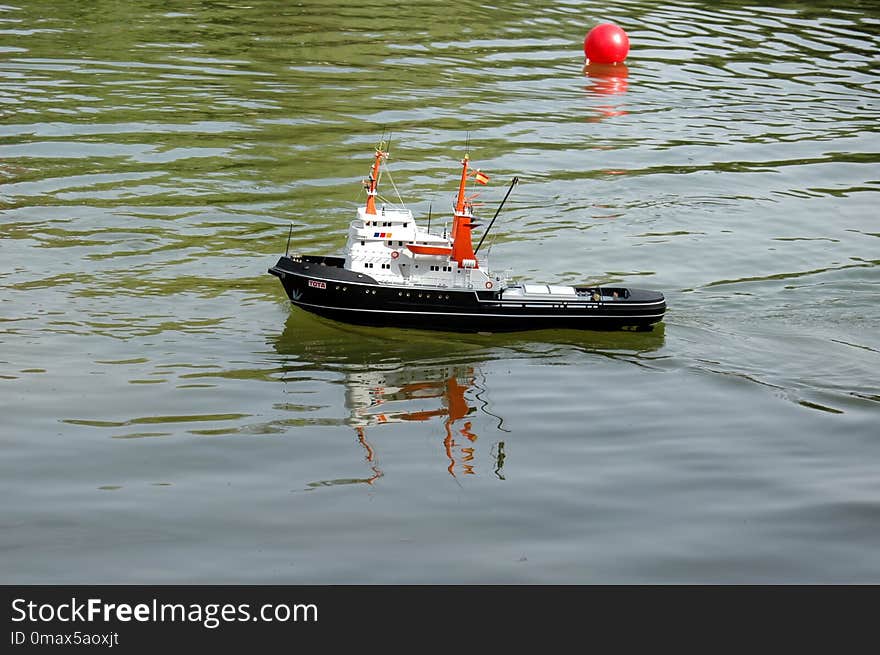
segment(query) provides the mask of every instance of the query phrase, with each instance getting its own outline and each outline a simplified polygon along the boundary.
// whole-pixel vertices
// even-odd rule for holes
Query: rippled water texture
[[[868,1],[787,2],[774,9],[743,2],[515,2],[496,8],[475,3],[387,2],[33,2],[0,6],[0,582],[103,582],[880,582],[880,294],[878,5]],[[529,281],[618,283],[663,290],[670,306],[665,322],[651,333],[536,333],[464,336],[348,327],[292,311],[277,280],[267,275],[292,227],[294,251],[338,253],[382,129],[392,136],[390,179],[418,216],[445,222],[463,145],[493,182],[481,191],[489,215],[514,174],[522,179],[491,236],[490,262]],[[625,65],[583,68],[582,38],[590,27],[608,19],[626,28],[633,48]]]

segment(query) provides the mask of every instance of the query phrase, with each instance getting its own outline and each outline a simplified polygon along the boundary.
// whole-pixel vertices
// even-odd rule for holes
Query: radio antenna
[[[285,254],[285,256],[289,256],[289,247],[290,241],[292,234],[293,223],[291,221],[290,225]]]
[[[496,219],[508,198],[514,187],[518,183],[519,179],[518,177],[514,177],[504,197],[490,223],[484,232],[474,252],[475,256],[479,250],[486,236],[491,229]]]

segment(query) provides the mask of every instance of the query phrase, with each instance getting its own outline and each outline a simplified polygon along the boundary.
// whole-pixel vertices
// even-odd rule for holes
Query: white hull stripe
[[[370,309],[328,306],[302,302],[292,300],[291,302],[299,306],[333,310],[391,314],[435,315],[440,316],[459,316],[493,318],[517,318],[521,319],[542,318],[613,319],[631,319],[662,318],[663,314],[624,315],[612,314],[596,315],[550,314],[546,315],[538,314],[487,314],[456,312],[440,312]]]
[[[650,307],[664,304],[665,300],[658,301],[647,303],[640,303],[630,302],[623,300],[616,300],[614,301],[602,301],[597,303],[597,301],[566,301],[564,304],[567,309],[584,307],[592,309],[597,308],[612,308],[616,306],[624,306],[628,308],[643,307]],[[536,301],[532,300],[522,301],[489,301],[479,300],[484,304],[497,304],[503,307],[511,307],[513,308],[525,306],[531,308],[552,306],[557,308],[564,303],[561,301]]]
[[[289,271],[285,269],[275,269],[287,274],[306,279],[312,279],[324,281],[336,285],[352,285],[393,290],[408,291],[429,291],[445,293],[471,294],[476,296],[476,291],[472,289],[459,289],[444,287],[398,286],[394,285],[376,284],[365,282],[349,281],[327,278],[296,272]],[[573,300],[548,300],[544,301],[535,299],[515,300],[508,299],[492,300],[484,300],[477,297],[477,302],[485,304],[499,304],[503,306],[521,307],[523,303],[538,305],[558,305],[564,302],[573,307],[581,306],[581,301]],[[613,306],[622,304],[628,307],[648,307],[657,306],[665,303],[665,299],[646,303],[635,303],[622,299],[611,301],[603,301],[603,305]],[[595,301],[584,301],[584,304],[595,305]]]

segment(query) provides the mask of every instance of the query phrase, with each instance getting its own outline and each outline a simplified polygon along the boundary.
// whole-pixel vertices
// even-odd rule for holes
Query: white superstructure
[[[507,286],[506,274],[486,271],[473,253],[470,235],[473,216],[471,203],[463,200],[463,190],[467,174],[467,157],[463,162],[465,166],[462,177],[453,233],[434,234],[416,223],[411,211],[407,208],[376,205],[375,199],[380,163],[388,155],[379,147],[376,152],[376,157],[367,186],[368,202],[357,209],[357,217],[350,225],[345,254],[344,268],[371,276],[380,283],[390,285],[415,286],[503,291]]]

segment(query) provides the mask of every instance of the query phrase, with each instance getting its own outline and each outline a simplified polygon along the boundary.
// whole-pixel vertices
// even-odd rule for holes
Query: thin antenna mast
[[[490,223],[484,232],[474,252],[475,256],[479,250],[486,236],[491,229],[496,219],[508,198],[514,187],[518,183],[519,179],[518,177],[514,177],[504,197]]]
[[[289,247],[290,241],[292,234],[293,223],[291,221],[290,225],[285,254],[285,256],[289,256]]]

